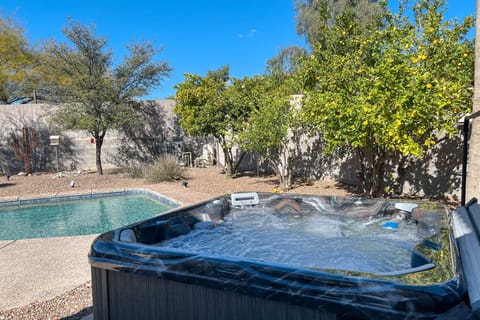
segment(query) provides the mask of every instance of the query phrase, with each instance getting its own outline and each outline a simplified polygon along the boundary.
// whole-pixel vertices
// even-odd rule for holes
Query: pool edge
[[[58,201],[63,201],[87,199],[91,199],[96,197],[107,196],[105,197],[120,195],[143,194],[152,196],[158,200],[163,202],[173,208],[177,208],[183,206],[183,203],[179,201],[150,189],[140,188],[126,188],[122,189],[117,189],[109,190],[111,189],[74,193],[63,193],[57,192],[53,194],[47,194],[39,196],[18,196],[0,197],[0,208],[11,206],[34,204],[46,203]]]

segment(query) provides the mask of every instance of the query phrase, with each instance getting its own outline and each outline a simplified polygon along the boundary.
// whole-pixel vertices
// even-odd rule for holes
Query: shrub
[[[163,155],[158,157],[154,163],[147,167],[146,174],[146,179],[151,182],[157,183],[161,182],[179,180],[185,178],[185,168],[178,165],[177,162],[176,157],[172,155]]]
[[[129,178],[137,179],[139,178],[143,178],[144,176],[144,170],[142,167],[138,166],[131,166],[133,167],[128,167],[124,168],[125,173],[127,174]]]

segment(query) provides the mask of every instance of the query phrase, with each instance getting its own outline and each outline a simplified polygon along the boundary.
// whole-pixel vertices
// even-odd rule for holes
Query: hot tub
[[[401,319],[465,318],[472,316],[467,283],[452,227],[452,216],[445,206],[428,202],[409,202],[351,197],[239,193],[220,197],[188,207],[173,210],[159,216],[100,235],[92,245],[89,259],[92,269],[94,319],[376,319],[380,318]]]

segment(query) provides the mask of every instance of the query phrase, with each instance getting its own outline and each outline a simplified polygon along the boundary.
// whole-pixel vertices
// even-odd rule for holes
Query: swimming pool
[[[104,193],[24,200],[5,202],[0,202],[0,240],[12,240],[36,238],[72,236],[102,233],[116,228],[155,216],[179,205],[149,192],[131,190],[131,191]]]

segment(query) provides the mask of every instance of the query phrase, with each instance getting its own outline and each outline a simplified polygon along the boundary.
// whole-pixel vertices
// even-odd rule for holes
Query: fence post
[[[480,115],[480,110],[472,114],[464,117],[463,128],[463,148],[462,167],[462,171],[461,194],[461,206],[465,206],[466,196],[466,186],[467,170],[468,154],[468,150],[469,130],[470,120],[476,118]]]

